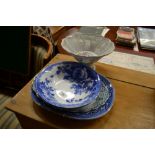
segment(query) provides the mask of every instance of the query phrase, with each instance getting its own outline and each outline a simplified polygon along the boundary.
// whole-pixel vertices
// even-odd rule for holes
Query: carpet
[[[0,90],[0,129],[21,129],[21,126],[17,118],[14,113],[10,111],[5,108],[6,103],[12,98],[13,94],[11,94],[7,89],[7,91],[3,89],[3,90],[4,91]]]

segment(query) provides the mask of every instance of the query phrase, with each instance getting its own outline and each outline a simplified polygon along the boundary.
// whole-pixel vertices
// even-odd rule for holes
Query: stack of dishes
[[[100,75],[88,66],[84,64],[76,62],[71,62],[62,62],[54,64],[48,66],[35,76],[33,81],[32,86],[31,96],[35,103],[45,110],[53,112],[64,117],[67,117],[72,119],[85,120],[95,119],[100,117],[106,114],[112,107],[114,99],[114,89],[111,83],[105,77]]]

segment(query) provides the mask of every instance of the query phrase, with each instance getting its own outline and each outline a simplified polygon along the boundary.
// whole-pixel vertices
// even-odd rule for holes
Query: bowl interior
[[[63,63],[59,63],[52,65],[49,66],[44,70],[35,78],[34,82],[35,90],[36,90],[38,95],[48,103],[55,106],[61,107],[65,107],[69,108],[78,107],[85,105],[95,100],[99,93],[101,86],[101,82],[99,77],[97,73],[87,66],[86,65],[74,62],[61,62]]]
[[[102,37],[103,36],[96,36],[83,34],[79,32],[74,33],[74,34],[63,39],[61,44],[64,49],[70,53],[76,55],[90,57],[98,57],[106,55],[110,53],[114,50],[114,44],[110,39]]]

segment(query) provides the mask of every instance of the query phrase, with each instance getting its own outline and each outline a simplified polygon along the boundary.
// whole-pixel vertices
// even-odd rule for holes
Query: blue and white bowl
[[[40,72],[35,78],[33,84],[34,89],[38,97],[39,97],[43,100],[48,104],[52,106],[54,106],[58,108],[66,108],[70,109],[75,108],[79,108],[83,106],[85,106],[89,104],[96,99],[99,94],[101,87],[101,81],[99,75],[93,70],[89,67],[87,65],[75,62],[61,62],[56,64],[50,65]]]
[[[111,109],[114,103],[115,95],[115,91],[111,83],[108,79],[103,76],[100,75],[101,80],[102,84],[102,87],[99,95],[96,99],[94,103],[91,107],[90,109],[90,106],[83,107],[76,109],[78,111],[66,111],[63,109],[57,109],[53,107],[50,106],[40,98],[37,96],[34,90],[34,88],[32,89],[31,94],[33,100],[37,105],[46,110],[50,112],[54,112],[54,113],[59,115],[65,117],[73,119],[82,120],[89,120],[96,119],[102,116],[103,116],[108,113]],[[89,108],[89,112],[88,110]]]

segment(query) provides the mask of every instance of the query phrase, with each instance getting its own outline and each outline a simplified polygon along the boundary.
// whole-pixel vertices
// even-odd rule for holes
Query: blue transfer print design
[[[35,77],[34,81],[34,85],[36,92],[40,98],[41,98],[50,105],[57,106],[55,107],[71,108],[80,107],[88,104],[96,99],[100,91],[101,87],[101,83],[99,75],[93,70],[87,66],[87,65],[75,62],[63,62],[52,65],[50,65],[47,67]],[[81,97],[79,98],[64,99],[66,103],[64,104],[61,103],[56,99],[55,94],[56,91],[54,87],[52,87],[52,83],[53,79],[56,76],[62,78],[64,79],[62,80],[67,80],[71,84],[70,88],[75,95],[79,95]],[[49,74],[47,77],[43,75],[48,72]],[[40,80],[43,76],[45,80]],[[85,97],[81,96],[85,93]]]
[[[90,91],[95,91],[96,88],[95,87],[97,83],[94,81],[96,77],[94,75],[91,70],[88,70],[87,67],[78,66],[80,65],[78,64],[73,64],[75,65],[70,64],[64,65],[64,64],[62,65],[57,67],[58,69],[56,73],[58,75],[62,73],[64,74],[64,78],[62,79],[67,80],[68,80],[72,83],[73,83],[72,87],[70,88],[74,89],[74,93],[77,94],[81,95],[83,92],[88,93]]]
[[[96,102],[96,107],[87,112],[77,112],[65,111],[62,109],[58,109],[52,106],[51,106],[45,102],[40,98],[39,98],[33,88],[31,94],[32,98],[37,105],[46,110],[49,111],[53,112],[64,117],[71,118],[69,119],[85,120],[89,120],[96,119],[102,116],[103,116],[109,112],[113,105],[115,96],[115,91],[112,85],[109,80],[105,78],[106,77],[100,75],[100,77],[102,81],[102,86],[100,95],[97,97]],[[106,94],[105,92],[106,90]]]

